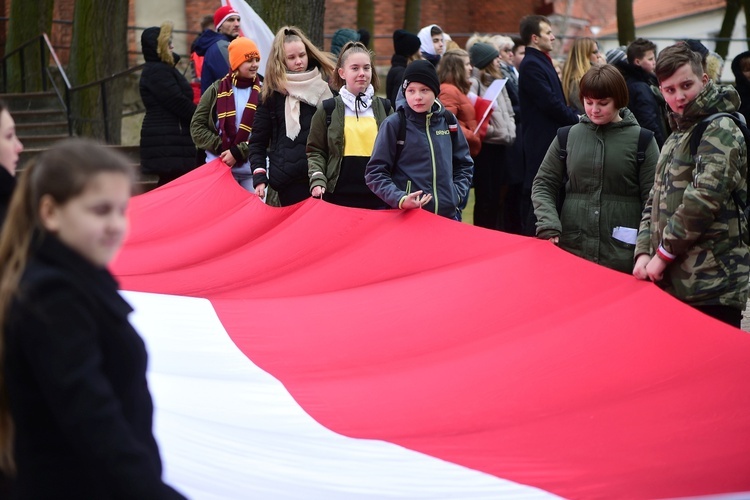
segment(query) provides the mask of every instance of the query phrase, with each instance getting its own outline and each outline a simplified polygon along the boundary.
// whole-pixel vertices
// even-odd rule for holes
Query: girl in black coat
[[[41,154],[22,174],[8,214],[8,222],[0,238],[0,360],[0,464],[5,472],[17,472],[12,494],[19,499],[61,498],[80,499],[140,498],[161,499],[184,498],[162,482],[159,452],[152,431],[153,406],[146,379],[147,356],[144,343],[126,319],[132,309],[117,292],[117,283],[105,268],[122,243],[127,223],[125,215],[134,177],[126,159],[105,147],[86,140],[70,140]]]
[[[170,23],[163,23],[161,28],[153,27],[145,29],[141,38],[142,50],[146,63],[141,75],[139,86],[141,97],[146,110],[141,130],[140,150],[142,170],[147,173],[160,175],[158,185],[163,185],[196,167],[196,150],[190,134],[190,123],[196,108],[193,98],[193,91],[188,81],[175,67],[180,57],[171,52],[172,27]]]
[[[23,146],[16,134],[15,123],[5,103],[0,100],[0,228],[1,228],[8,208],[11,196],[15,187],[15,173],[20,154],[23,150]]]
[[[267,184],[278,193],[280,205],[286,206],[302,201],[310,196],[306,146],[312,118],[321,102],[333,96],[326,80],[333,74],[334,64],[329,56],[322,52],[309,41],[302,31],[294,26],[281,27],[274,39],[267,65],[261,100],[256,112],[249,143],[249,156],[257,195],[264,196],[263,190],[258,188]]]

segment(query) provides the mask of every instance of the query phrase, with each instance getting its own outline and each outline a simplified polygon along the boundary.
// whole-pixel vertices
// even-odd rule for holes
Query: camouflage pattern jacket
[[[741,223],[731,194],[735,189],[743,200],[747,194],[746,169],[747,149],[740,130],[732,120],[726,117],[713,120],[706,128],[694,159],[690,154],[690,139],[693,128],[702,119],[716,112],[733,112],[738,108],[740,99],[733,87],[718,86],[710,82],[686,108],[683,115],[670,114],[670,124],[673,132],[664,145],[656,168],[655,181],[644,210],[640,226],[635,255],[646,254],[653,255],[659,247],[676,258],[667,267],[659,286],[677,298],[691,305],[726,305],[743,309],[747,301],[750,254],[744,240],[748,230],[745,221]]]

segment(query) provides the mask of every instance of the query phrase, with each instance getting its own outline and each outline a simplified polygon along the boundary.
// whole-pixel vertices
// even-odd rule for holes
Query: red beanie
[[[233,16],[240,16],[232,7],[228,6],[223,6],[216,10],[214,17],[214,21],[215,29],[218,30],[222,23],[227,20],[228,17]]]

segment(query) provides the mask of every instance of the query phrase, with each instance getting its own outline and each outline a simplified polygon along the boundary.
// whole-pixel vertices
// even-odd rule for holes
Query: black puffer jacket
[[[670,132],[667,119],[666,103],[659,90],[658,82],[655,75],[649,73],[639,66],[625,61],[616,65],[625,78],[627,84],[629,95],[628,107],[635,117],[639,125],[653,132],[658,146],[662,147]]]
[[[169,37],[162,36],[159,41],[160,28],[152,27],[144,30],[141,38],[142,50],[146,63],[141,76],[139,87],[141,96],[146,112],[141,130],[141,164],[144,172],[175,177],[195,168],[196,151],[190,133],[190,123],[196,106],[193,100],[193,91],[185,77],[174,67],[179,58],[168,50]],[[173,63],[165,62],[159,55],[157,48],[160,42],[167,45],[160,53],[172,55]]]
[[[386,82],[386,96],[392,104],[396,102],[398,91],[403,82],[403,75],[408,64],[407,59],[403,55],[394,54],[391,59],[391,67],[387,75]]]
[[[750,51],[747,51],[740,54],[733,59],[731,66],[732,71],[735,77],[735,84],[734,86],[740,97],[741,102],[739,108],[739,112],[743,114],[746,120],[750,120],[750,80],[742,72],[740,62],[745,58],[750,58]]]
[[[267,182],[278,193],[293,184],[309,185],[306,145],[312,118],[318,108],[300,101],[300,132],[294,140],[289,139],[286,134],[285,113],[285,94],[275,91],[258,105],[253,124],[253,131],[249,140],[249,160],[254,173],[253,180],[254,185]],[[265,169],[267,156],[270,164],[267,177],[265,170],[261,172],[257,169]]]

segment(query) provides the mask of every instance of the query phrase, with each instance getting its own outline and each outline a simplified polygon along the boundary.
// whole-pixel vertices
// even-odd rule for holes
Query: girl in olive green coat
[[[549,240],[567,251],[591,261],[622,272],[630,273],[633,266],[635,244],[642,211],[654,181],[654,173],[659,151],[653,137],[646,149],[644,162],[639,165],[637,159],[638,144],[641,128],[627,107],[628,97],[626,82],[617,69],[609,65],[591,68],[580,81],[580,96],[586,112],[580,123],[573,126],[570,130],[567,142],[567,161],[561,160],[558,139],[554,139],[534,180],[532,191],[532,200],[537,220],[536,231],[537,237]],[[557,210],[557,199],[567,174],[565,196],[560,215]]]
[[[365,184],[365,168],[370,158],[380,126],[392,109],[384,99],[375,96],[379,81],[373,65],[373,54],[360,42],[347,42],[341,50],[336,67],[335,85],[339,90],[339,95],[321,104],[312,119],[306,148],[311,197],[344,206],[375,209],[385,208],[385,204]],[[332,101],[334,105],[329,116],[325,108]]]

